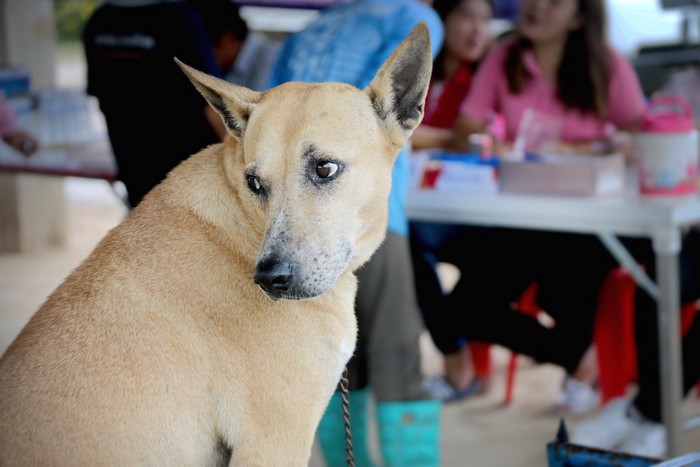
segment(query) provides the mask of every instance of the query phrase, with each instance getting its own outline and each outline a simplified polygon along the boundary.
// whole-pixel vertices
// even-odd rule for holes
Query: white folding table
[[[680,332],[680,298],[678,268],[678,255],[680,251],[682,229],[692,224],[700,223],[700,195],[678,197],[642,197],[631,191],[619,196],[603,198],[544,196],[497,193],[493,194],[449,193],[415,189],[410,195],[407,208],[410,219],[417,220],[594,234],[598,236],[619,262],[631,272],[639,284],[658,299],[661,391],[663,421],[667,430],[668,456],[675,457],[681,453],[684,426],[681,412],[682,386]],[[634,261],[619,241],[617,235],[651,238],[657,262],[657,282],[653,282]]]

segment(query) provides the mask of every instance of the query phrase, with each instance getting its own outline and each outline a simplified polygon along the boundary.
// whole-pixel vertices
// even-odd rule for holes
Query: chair
[[[619,267],[611,271],[601,289],[598,309],[594,325],[594,340],[597,350],[599,370],[599,383],[601,395],[601,405],[605,405],[611,398],[626,395],[628,384],[637,380],[636,345],[634,327],[634,297],[636,286],[634,279],[623,268]]]
[[[625,395],[629,384],[637,381],[637,366],[636,343],[634,332],[634,298],[637,285],[634,280],[623,268],[619,267],[611,272],[602,288],[599,306],[595,324],[594,337],[595,344],[598,350],[599,376],[599,381],[601,393],[601,404],[605,404],[612,398]],[[697,312],[696,303],[692,302],[681,305],[681,334],[685,334],[691,326]],[[700,382],[696,388],[700,395]]]

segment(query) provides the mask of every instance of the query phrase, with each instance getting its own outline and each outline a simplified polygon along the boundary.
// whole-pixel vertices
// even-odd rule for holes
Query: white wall
[[[607,0],[607,6],[609,18],[609,37],[613,45],[621,52],[629,57],[635,55],[637,50],[640,45],[671,43],[678,43],[681,39],[681,31],[680,26],[682,15],[678,10],[662,10],[659,0]]]

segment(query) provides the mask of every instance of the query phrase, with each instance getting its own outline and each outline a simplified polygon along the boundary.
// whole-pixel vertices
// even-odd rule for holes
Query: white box
[[[537,161],[503,161],[501,166],[500,179],[500,191],[507,193],[523,193],[580,196],[595,196],[620,194],[624,191],[625,179],[625,163],[623,155],[619,154],[609,155],[547,155],[539,156]]]

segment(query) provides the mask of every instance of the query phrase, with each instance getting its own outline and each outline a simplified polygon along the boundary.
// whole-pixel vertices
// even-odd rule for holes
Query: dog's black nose
[[[279,295],[288,291],[292,283],[293,277],[292,268],[289,263],[273,257],[260,261],[256,266],[254,273],[254,280],[266,293],[274,295]]]

